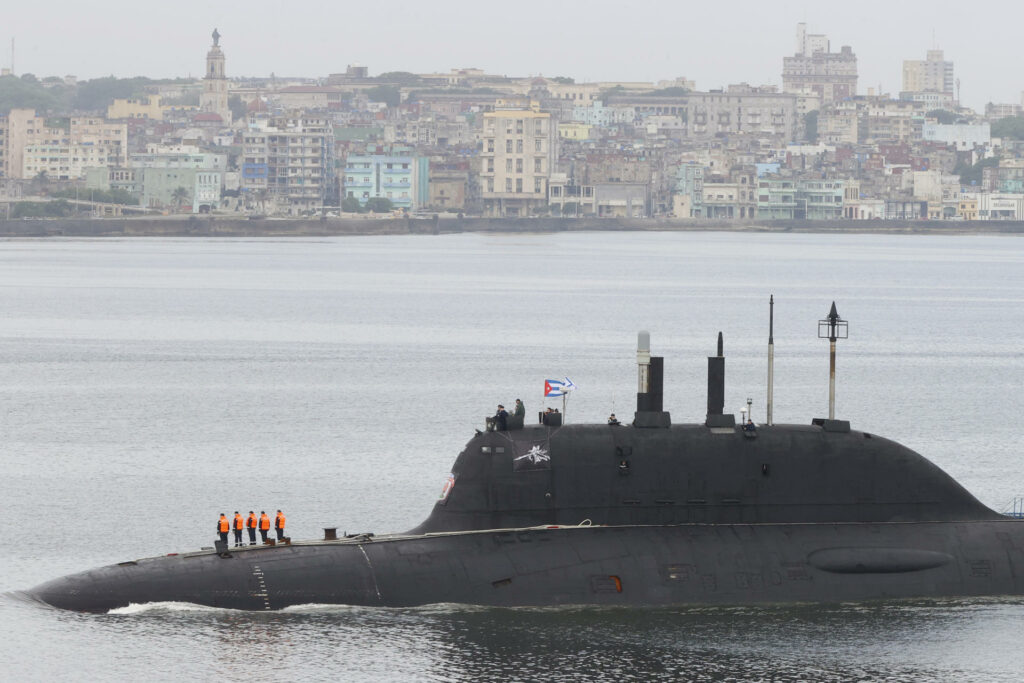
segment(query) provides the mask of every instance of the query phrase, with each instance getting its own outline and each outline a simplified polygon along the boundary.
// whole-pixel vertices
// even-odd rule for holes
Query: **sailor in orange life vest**
[[[225,514],[221,513],[217,525],[217,531],[220,541],[226,544],[227,542],[228,532],[230,528],[229,520],[226,518]]]
[[[275,528],[277,536],[277,540],[282,540],[284,537],[284,531],[286,518],[279,508],[275,519]]]
[[[259,519],[259,528],[263,543],[267,544],[267,535],[270,528],[270,521],[265,511],[262,511]]]
[[[256,531],[258,522],[254,511],[250,510],[248,517],[246,519],[246,526],[249,538],[249,545],[252,546],[256,545]]]
[[[233,522],[234,538],[234,543],[235,547],[243,546],[242,535],[244,524],[244,520],[238,511],[236,510]]]

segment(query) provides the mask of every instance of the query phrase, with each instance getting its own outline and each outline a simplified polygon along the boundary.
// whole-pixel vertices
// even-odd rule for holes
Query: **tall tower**
[[[219,46],[220,35],[215,27],[212,35],[213,43],[206,57],[206,67],[200,104],[201,111],[215,113],[221,116],[225,124],[231,125],[232,115],[228,106],[228,84],[225,74],[225,57]]]

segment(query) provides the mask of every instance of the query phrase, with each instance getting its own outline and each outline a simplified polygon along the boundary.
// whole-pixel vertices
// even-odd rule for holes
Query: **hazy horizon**
[[[201,75],[213,27],[219,29],[229,77],[291,76],[322,77],[359,63],[373,74],[391,71],[434,72],[470,66],[509,76],[570,76],[578,82],[622,80],[655,81],[686,76],[702,91],[735,83],[781,85],[782,57],[794,54],[796,23],[807,22],[809,32],[827,34],[833,51],[850,44],[858,58],[858,94],[875,87],[896,96],[901,88],[903,59],[924,59],[927,50],[937,46],[954,63],[964,105],[980,110],[986,102],[1020,103],[1024,87],[1016,31],[1024,12],[1018,4],[999,2],[986,4],[987,13],[974,18],[961,10],[920,2],[899,3],[864,0],[855,6],[843,3],[786,3],[785,10],[746,0],[730,4],[727,15],[717,6],[669,6],[650,0],[623,3],[600,0],[553,3],[528,0],[500,7],[454,0],[426,3],[403,0],[360,8],[359,14],[333,3],[312,2],[289,11],[289,21],[282,21],[282,4],[257,0],[240,7],[181,0],[171,8],[141,13],[138,4],[111,0],[100,11],[61,0],[22,8],[4,20],[1,65],[11,65],[11,38],[15,39],[15,74],[33,73],[36,77],[74,75],[81,80],[103,76],[169,78]]]

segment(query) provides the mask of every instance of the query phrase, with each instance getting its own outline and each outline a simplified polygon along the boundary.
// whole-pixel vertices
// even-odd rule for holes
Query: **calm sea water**
[[[816,329],[834,299],[851,336],[839,344],[837,414],[859,428],[892,437],[932,458],[989,506],[1005,510],[1024,489],[1024,466],[1019,437],[1024,365],[1024,239],[1009,237],[653,233],[652,234],[468,235],[275,240],[61,240],[0,242],[0,503],[5,541],[0,556],[0,677],[16,680],[725,680],[1018,680],[1024,667],[1024,600],[997,600],[720,609],[596,610],[500,610],[442,605],[408,611],[308,606],[275,614],[250,614],[166,604],[99,616],[67,614],[23,602],[16,592],[59,575],[117,561],[209,545],[217,513],[283,508],[295,537],[316,537],[325,525],[351,531],[402,531],[426,516],[458,451],[498,403],[523,398],[530,413],[540,408],[543,379],[568,375],[580,387],[567,406],[570,421],[603,421],[609,412],[631,415],[635,398],[635,331],[651,330],[653,352],[666,358],[666,405],[676,422],[701,422],[706,403],[706,361],[720,329],[725,334],[727,409],[737,413],[750,396],[756,421],[764,418],[768,295],[776,295],[776,422],[805,422],[827,413],[828,349]]]

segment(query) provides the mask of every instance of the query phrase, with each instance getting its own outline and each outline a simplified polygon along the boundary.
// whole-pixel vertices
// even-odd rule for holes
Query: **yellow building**
[[[486,214],[497,216],[527,216],[531,210],[546,206],[548,182],[556,156],[557,132],[549,113],[540,112],[538,103],[532,102],[529,108],[499,109],[483,114],[481,165],[481,192]]]
[[[163,120],[163,109],[160,104],[161,100],[159,94],[135,98],[117,99],[108,107],[107,120],[130,119],[146,119],[158,121]]]
[[[590,138],[590,134],[593,126],[584,123],[574,122],[558,123],[558,133],[560,138],[572,140],[586,140]]]
[[[978,202],[977,195],[965,194],[962,195],[957,204],[957,215],[967,221],[978,220]]]

